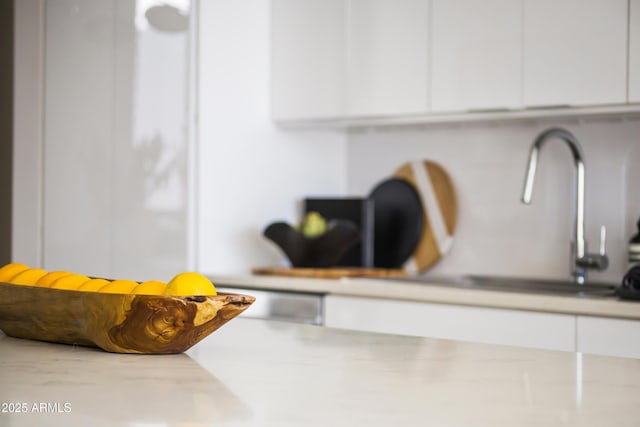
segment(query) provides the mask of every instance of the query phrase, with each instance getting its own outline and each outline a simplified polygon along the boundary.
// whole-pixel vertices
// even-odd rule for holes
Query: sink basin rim
[[[592,282],[583,285],[561,280],[514,277],[500,276],[469,275],[454,277],[431,277],[427,275],[416,275],[393,280],[403,280],[431,285],[450,286],[456,288],[499,291],[520,293],[541,294],[587,297],[599,297],[603,298],[616,297],[615,290],[617,285],[608,283]]]

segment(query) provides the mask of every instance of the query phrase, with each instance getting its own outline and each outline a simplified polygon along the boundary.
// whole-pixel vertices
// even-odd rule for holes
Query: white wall
[[[282,131],[275,127],[270,117],[269,68],[270,20],[268,0],[250,0],[239,2],[220,0],[207,0],[200,3],[199,92],[199,134],[197,207],[197,257],[195,268],[208,273],[247,273],[253,266],[280,265],[284,259],[282,253],[262,236],[262,231],[271,221],[284,220],[292,223],[299,220],[298,203],[303,197],[311,195],[342,195],[345,190],[345,134],[333,131]]]
[[[453,250],[427,273],[431,275],[485,274],[527,277],[566,278],[569,273],[569,245],[574,231],[573,166],[569,150],[561,141],[548,141],[541,154],[532,206],[521,205],[520,199],[530,144],[539,132],[551,126],[563,126],[575,134],[582,144],[586,159],[586,237],[592,251],[597,251],[599,242],[599,228],[601,224],[607,225],[610,266],[605,273],[590,273],[590,279],[618,282],[626,270],[626,244],[635,227],[635,222],[640,215],[640,193],[637,188],[640,178],[637,165],[640,160],[640,119],[603,119],[575,120],[568,119],[499,124],[457,124],[389,128],[381,130],[363,130],[351,132],[348,145],[347,190],[354,194],[367,194],[377,182],[391,175],[400,164],[412,159],[432,159],[442,164],[451,176],[458,191],[459,219]]]

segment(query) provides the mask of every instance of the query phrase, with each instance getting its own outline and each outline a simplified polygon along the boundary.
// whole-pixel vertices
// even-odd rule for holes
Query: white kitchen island
[[[237,318],[182,355],[155,356],[112,354],[96,349],[10,338],[0,334],[0,426],[31,426],[259,426],[263,427],[312,426],[494,426],[637,426],[640,421],[640,360],[412,337],[348,331],[309,325]],[[26,413],[14,413],[18,404]]]

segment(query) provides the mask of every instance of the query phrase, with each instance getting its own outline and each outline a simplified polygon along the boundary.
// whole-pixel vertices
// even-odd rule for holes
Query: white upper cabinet
[[[347,0],[272,0],[272,111],[274,120],[319,119],[337,118],[346,115],[346,16]]]
[[[640,0],[630,0],[630,17],[629,21],[630,25],[629,34],[630,34],[629,59],[629,102],[640,102]]]
[[[488,0],[481,2],[470,0],[272,0],[272,68],[273,118],[277,121],[344,120],[348,123],[433,121],[446,120],[445,112],[451,114],[482,111],[495,113],[475,117],[510,117],[494,111],[509,110],[533,117],[544,108],[547,115],[576,111],[558,107],[550,113],[549,107],[586,106],[581,111],[599,113],[613,105],[617,107],[640,102],[640,0]]]
[[[627,99],[626,79],[627,73],[628,0],[524,0],[524,84],[523,88],[524,104],[528,106],[572,105],[590,105],[616,103],[625,103]]]
[[[431,55],[432,67],[431,86],[432,96],[431,109],[437,112],[497,109],[509,109],[521,107],[522,45],[522,1],[510,0],[488,0],[480,2],[472,0],[433,0],[432,13],[432,32]]]
[[[429,0],[350,0],[348,18],[348,49],[347,53],[348,83],[348,107],[350,116],[381,116],[424,113],[428,110]]]

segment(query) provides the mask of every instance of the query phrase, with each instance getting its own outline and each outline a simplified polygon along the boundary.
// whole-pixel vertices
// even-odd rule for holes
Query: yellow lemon
[[[107,284],[99,289],[99,292],[105,293],[128,294],[137,286],[138,286],[138,282],[132,280],[124,279],[118,279],[120,280],[115,280]]]
[[[79,274],[69,274],[71,275],[66,275],[54,280],[50,287],[58,289],[76,290],[84,283],[91,279],[85,275]]]
[[[19,273],[25,270],[29,269],[29,266],[19,263],[9,263],[0,268],[0,282],[8,282],[11,278],[15,276]]]
[[[47,271],[43,269],[29,268],[19,273],[8,281],[13,284],[28,285],[36,285],[36,284],[40,278],[47,274]]]
[[[131,292],[133,294],[156,295],[160,295],[164,294],[167,284],[163,282],[155,280],[151,280],[142,283],[136,286]]]
[[[110,283],[108,280],[100,278],[93,278],[83,283],[78,289],[78,290],[83,291],[91,291],[96,292],[100,290],[101,288]]]
[[[169,281],[165,290],[165,295],[180,296],[214,296],[218,293],[210,280],[202,274],[194,272],[185,272],[177,275]]]
[[[63,271],[54,271],[48,273],[40,278],[36,283],[37,286],[46,287],[51,287],[52,283],[58,279],[62,277],[71,275],[71,272]]]

